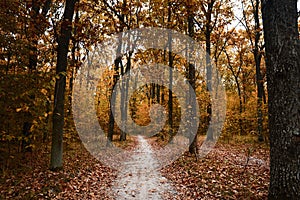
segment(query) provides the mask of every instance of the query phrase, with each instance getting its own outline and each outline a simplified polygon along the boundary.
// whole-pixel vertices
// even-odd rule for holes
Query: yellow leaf
[[[41,93],[45,95],[47,94],[47,90],[45,89],[41,89]]]

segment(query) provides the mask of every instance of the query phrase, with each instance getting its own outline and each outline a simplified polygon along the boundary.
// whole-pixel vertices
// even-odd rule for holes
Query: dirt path
[[[153,156],[153,152],[150,145],[147,142],[142,136],[138,136],[139,145],[133,153],[132,157],[128,159],[128,161],[124,163],[122,168],[114,185],[113,189],[114,195],[117,200],[122,199],[144,199],[142,200],[153,199],[157,200],[164,198],[162,197],[168,193],[175,193],[171,186],[165,177],[163,177],[157,169],[157,162]]]

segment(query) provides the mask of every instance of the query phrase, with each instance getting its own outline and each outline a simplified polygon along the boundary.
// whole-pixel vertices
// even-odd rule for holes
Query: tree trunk
[[[121,99],[121,103],[120,107],[121,111],[121,121],[122,125],[121,125],[123,130],[121,130],[120,141],[125,141],[127,136],[127,130],[126,123],[127,125],[127,121],[128,97],[128,91],[130,75],[129,71],[131,67],[131,59],[132,53],[130,52],[127,58],[127,62],[126,66],[125,73],[122,72],[122,80]],[[124,75],[128,76],[124,79]],[[123,66],[122,67],[123,69]]]
[[[54,170],[62,168],[63,159],[62,161],[63,153],[63,138],[64,116],[64,105],[65,91],[66,81],[67,59],[68,50],[72,28],[72,20],[73,18],[75,5],[77,0],[66,0],[66,3],[64,12],[63,21],[61,25],[61,30],[60,34],[58,38],[57,57],[56,73],[57,77],[55,87],[54,101],[53,122],[52,145],[51,150],[51,154],[50,169]]]
[[[119,57],[115,59],[114,65],[114,70],[113,81],[111,90],[110,101],[110,106],[109,121],[108,138],[107,142],[107,146],[110,146],[113,139],[114,130],[114,126],[115,122],[113,114],[115,107],[112,103],[116,104],[116,95],[113,95],[113,92],[114,88],[116,85],[119,78],[119,69],[123,58]],[[121,52],[122,45],[123,44],[119,43],[116,56],[117,55],[119,56]],[[120,40],[121,42],[121,37]]]
[[[126,83],[126,81],[124,77],[125,73],[124,65],[121,65],[121,82],[120,99],[120,106],[121,116],[120,139],[118,140],[123,141],[127,140],[126,139],[126,133],[125,128],[126,124],[125,119],[126,118],[125,114],[125,101],[126,89],[127,89],[125,85]]]
[[[300,51],[299,36],[297,24],[297,0],[290,0],[286,1],[276,0],[263,1],[262,9],[264,33],[266,48],[266,62],[267,68],[269,120],[270,142],[270,176],[269,199],[300,199],[300,89]]]
[[[168,103],[168,108],[169,112],[168,115],[169,133],[169,142],[172,142],[173,136],[173,97],[172,93],[173,81],[173,75],[172,71],[173,65],[172,44],[172,37],[171,33],[169,33],[168,38],[168,46],[169,54],[168,52],[169,64],[169,89],[168,98],[169,96]],[[168,2],[168,21],[170,24],[171,20],[171,2]]]
[[[226,56],[228,61],[228,67],[232,74],[234,78],[236,86],[237,86],[237,90],[238,94],[239,102],[239,135],[243,135],[244,131],[243,130],[243,122],[242,118],[243,108],[242,94],[240,80],[239,82],[239,78],[241,71],[242,67],[241,65],[243,64],[240,64],[239,68],[238,66],[238,70],[239,71],[235,72],[233,66],[231,64],[230,59],[230,55],[225,51]],[[240,63],[242,63],[242,58],[241,56],[240,59]]]
[[[158,84],[156,84],[156,101],[159,105],[160,101],[160,85]]]
[[[243,127],[242,112],[243,114],[243,105],[242,100],[241,87],[238,79],[238,75],[234,75],[235,80],[237,87],[238,92],[239,104],[239,135],[243,135],[244,132]]]
[[[171,142],[173,138],[173,97],[172,93],[173,81],[173,75],[172,71],[173,63],[173,59],[171,51],[169,51],[169,84],[168,101],[168,108],[169,112],[168,115],[169,133],[170,139],[169,141]],[[171,45],[171,39],[170,41],[170,47]],[[171,35],[170,38],[172,37]]]
[[[212,20],[213,8],[215,1],[212,1],[208,3],[208,7],[206,13],[205,12],[206,17],[205,32],[206,52],[206,76],[207,86],[207,90],[210,91],[212,90],[211,86],[212,74],[212,69],[210,57],[211,53],[211,42],[212,24],[211,26]],[[208,128],[211,120],[212,110],[211,105],[212,107],[210,100],[207,106],[207,119],[206,124],[208,129],[207,136],[206,140],[211,141],[213,140],[213,130]]]
[[[263,78],[261,74],[260,67],[262,55],[259,48],[259,44],[261,33],[260,29],[259,10],[259,6],[260,2],[261,1],[257,0],[254,2],[256,2],[255,6],[253,5],[254,12],[255,28],[255,34],[254,51],[254,55],[256,70],[256,75],[257,95],[257,121],[258,141],[262,142],[263,140],[263,112],[262,108],[263,92],[264,94],[263,87]]]
[[[195,66],[191,63],[192,61],[192,56],[193,48],[192,45],[189,49],[188,53],[189,53],[190,62],[188,65],[188,77],[189,83],[191,86],[190,90],[194,90],[192,91],[191,91],[187,94],[192,94],[195,90]],[[193,19],[194,17],[191,10],[191,5],[189,5],[188,10],[188,34],[192,39],[194,36],[194,24]],[[193,154],[197,155],[197,132],[194,136],[194,133],[191,133],[189,137],[189,142],[190,146],[189,147],[189,152]],[[188,127],[190,130],[191,124],[196,114],[195,113],[195,108],[190,107],[189,106],[187,111],[188,113],[188,118],[190,122],[188,122]],[[186,97],[188,98],[187,101],[189,105],[195,105],[195,99],[194,99],[190,96]]]

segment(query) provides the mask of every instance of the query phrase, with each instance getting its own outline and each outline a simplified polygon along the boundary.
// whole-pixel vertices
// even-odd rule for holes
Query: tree
[[[202,40],[206,41],[205,42],[205,48],[207,56],[206,57],[206,77],[207,91],[211,91],[212,83],[212,64],[210,57],[212,54],[212,37],[217,29],[225,26],[230,21],[231,15],[231,6],[229,0],[202,0],[197,4],[200,8],[200,16],[194,16],[194,21],[198,28],[200,28],[203,33]],[[212,108],[211,102],[209,102],[206,109],[207,114],[206,121],[206,126],[208,127],[210,123],[212,115]],[[213,130],[208,128],[207,137],[208,142],[214,140]],[[215,47],[215,51],[218,51],[217,44]]]
[[[187,7],[188,34],[192,39],[194,36],[194,19],[193,21],[194,15],[192,9],[192,5],[188,4]],[[195,84],[196,80],[195,73],[195,68],[194,64],[190,63],[188,65],[188,74],[187,74],[189,82],[191,86],[190,90],[194,90],[194,92],[196,88]],[[197,157],[197,132],[195,135],[191,134],[189,140],[190,145],[189,148],[189,152],[195,154]],[[194,119],[192,118],[196,116],[194,108],[188,108],[189,119]],[[187,102],[191,105],[195,105],[194,99],[191,98],[193,97],[188,96],[187,98]],[[192,55],[189,55],[190,58],[192,58]],[[190,94],[193,92],[191,91],[188,93]],[[190,126],[191,121],[188,127],[192,126],[191,125]],[[190,47],[191,49],[193,48],[191,47]]]
[[[72,23],[75,7],[77,0],[66,0],[66,3],[63,18],[61,25],[60,35],[59,35],[57,40],[58,44],[57,51],[56,78],[54,100],[53,123],[52,143],[51,150],[51,154],[50,169],[54,170],[62,168],[62,164],[63,160],[62,161],[63,151],[63,138],[64,116],[64,103],[66,82],[67,58],[72,29]]]
[[[239,134],[242,135],[243,131],[242,118],[243,106],[241,86],[240,79],[240,75],[242,71],[243,60],[242,57],[244,52],[245,54],[245,50],[243,49],[241,50],[239,49],[244,47],[241,45],[236,45],[239,51],[241,52],[236,56],[240,58],[235,58],[235,63],[233,64],[231,62],[230,56],[226,50],[225,51],[226,56],[228,61],[228,67],[234,78],[235,83],[237,88],[239,103]],[[233,65],[235,64],[237,65],[236,70],[235,69]],[[240,40],[242,39],[238,38],[239,41],[242,41]],[[240,47],[241,46],[243,47]]]
[[[114,64],[114,68],[113,81],[112,85],[110,98],[111,98],[110,104],[109,119],[109,124],[108,135],[107,146],[110,146],[112,141],[113,141],[114,129],[115,122],[113,114],[115,108],[114,105],[116,101],[116,95],[113,95],[113,90],[119,79],[119,69],[123,58],[119,57],[115,59]],[[118,46],[117,51],[117,55],[119,55],[121,51],[121,43],[119,43]]]
[[[247,2],[242,2],[243,6],[243,18],[244,20],[243,25],[245,28],[248,35],[251,46],[254,59],[256,75],[257,98],[257,126],[258,140],[263,142],[263,102],[266,103],[265,95],[264,90],[264,83],[263,76],[261,72],[261,61],[262,59],[264,46],[262,44],[262,39],[261,35],[262,35],[261,25],[260,20],[261,22],[260,11],[260,1],[258,0],[250,0],[250,4],[245,10],[244,5],[245,3],[247,7]],[[246,19],[251,16],[253,15],[254,26],[251,26],[249,19]],[[246,9],[251,13],[247,13]]]
[[[254,48],[253,53],[255,61],[256,76],[257,94],[257,115],[258,129],[257,127],[258,133],[258,139],[259,141],[263,141],[263,133],[262,135],[263,129],[263,119],[262,106],[262,102],[264,94],[263,79],[261,72],[261,66],[262,50],[264,48],[259,45],[261,32],[260,29],[259,6],[260,6],[259,2],[261,2],[259,0],[255,0],[255,3],[251,0],[253,11],[255,23],[255,31]]]
[[[300,50],[299,35],[297,21],[297,0],[282,1],[278,0],[267,0],[262,3],[263,24],[266,52],[267,77],[268,89],[269,124],[270,138],[270,176],[269,199],[300,199],[300,107]]]
[[[125,29],[129,30],[133,27],[138,26],[139,22],[141,6],[140,4],[136,7],[131,7],[132,1],[128,2],[127,0],[117,2],[105,0],[103,1],[105,8],[104,12],[111,16],[114,24],[117,24],[116,32],[122,33]],[[125,74],[130,75],[129,71],[131,68],[131,59],[133,52],[128,52],[126,56],[127,63],[125,65],[123,62],[123,55],[115,60],[115,64],[114,68],[115,72],[113,76],[113,86],[111,90],[112,92],[114,88],[119,79],[121,81],[121,85],[122,89],[120,91],[120,105],[119,105],[121,112],[121,120],[120,141],[125,141],[127,133],[126,132],[127,111],[128,91],[128,84],[129,79],[125,80],[124,76]],[[108,143],[108,144],[112,141],[114,133],[114,125],[115,123],[113,114],[113,110],[115,105],[110,105],[111,109],[109,117]],[[117,55],[121,54],[121,49],[124,44],[122,44],[122,36],[120,36],[120,41],[119,46],[117,50]],[[111,95],[111,102],[116,102],[115,96]]]
[[[168,35],[168,47],[169,69],[169,89],[168,98],[169,96],[168,103],[168,108],[169,110],[168,115],[169,133],[169,142],[172,142],[173,138],[173,96],[172,92],[173,82],[173,75],[172,71],[174,58],[173,59],[172,48],[172,35],[170,32]],[[171,16],[172,18],[171,8],[172,2],[168,1],[168,23],[171,23]]]

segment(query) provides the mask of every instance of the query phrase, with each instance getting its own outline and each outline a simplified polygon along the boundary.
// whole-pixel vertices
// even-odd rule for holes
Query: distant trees
[[[269,199],[300,199],[300,89],[300,45],[298,27],[297,4],[297,0],[282,1],[278,0],[265,0],[262,5],[263,22],[266,51],[266,59],[267,69],[269,118],[270,144],[270,178]]]

